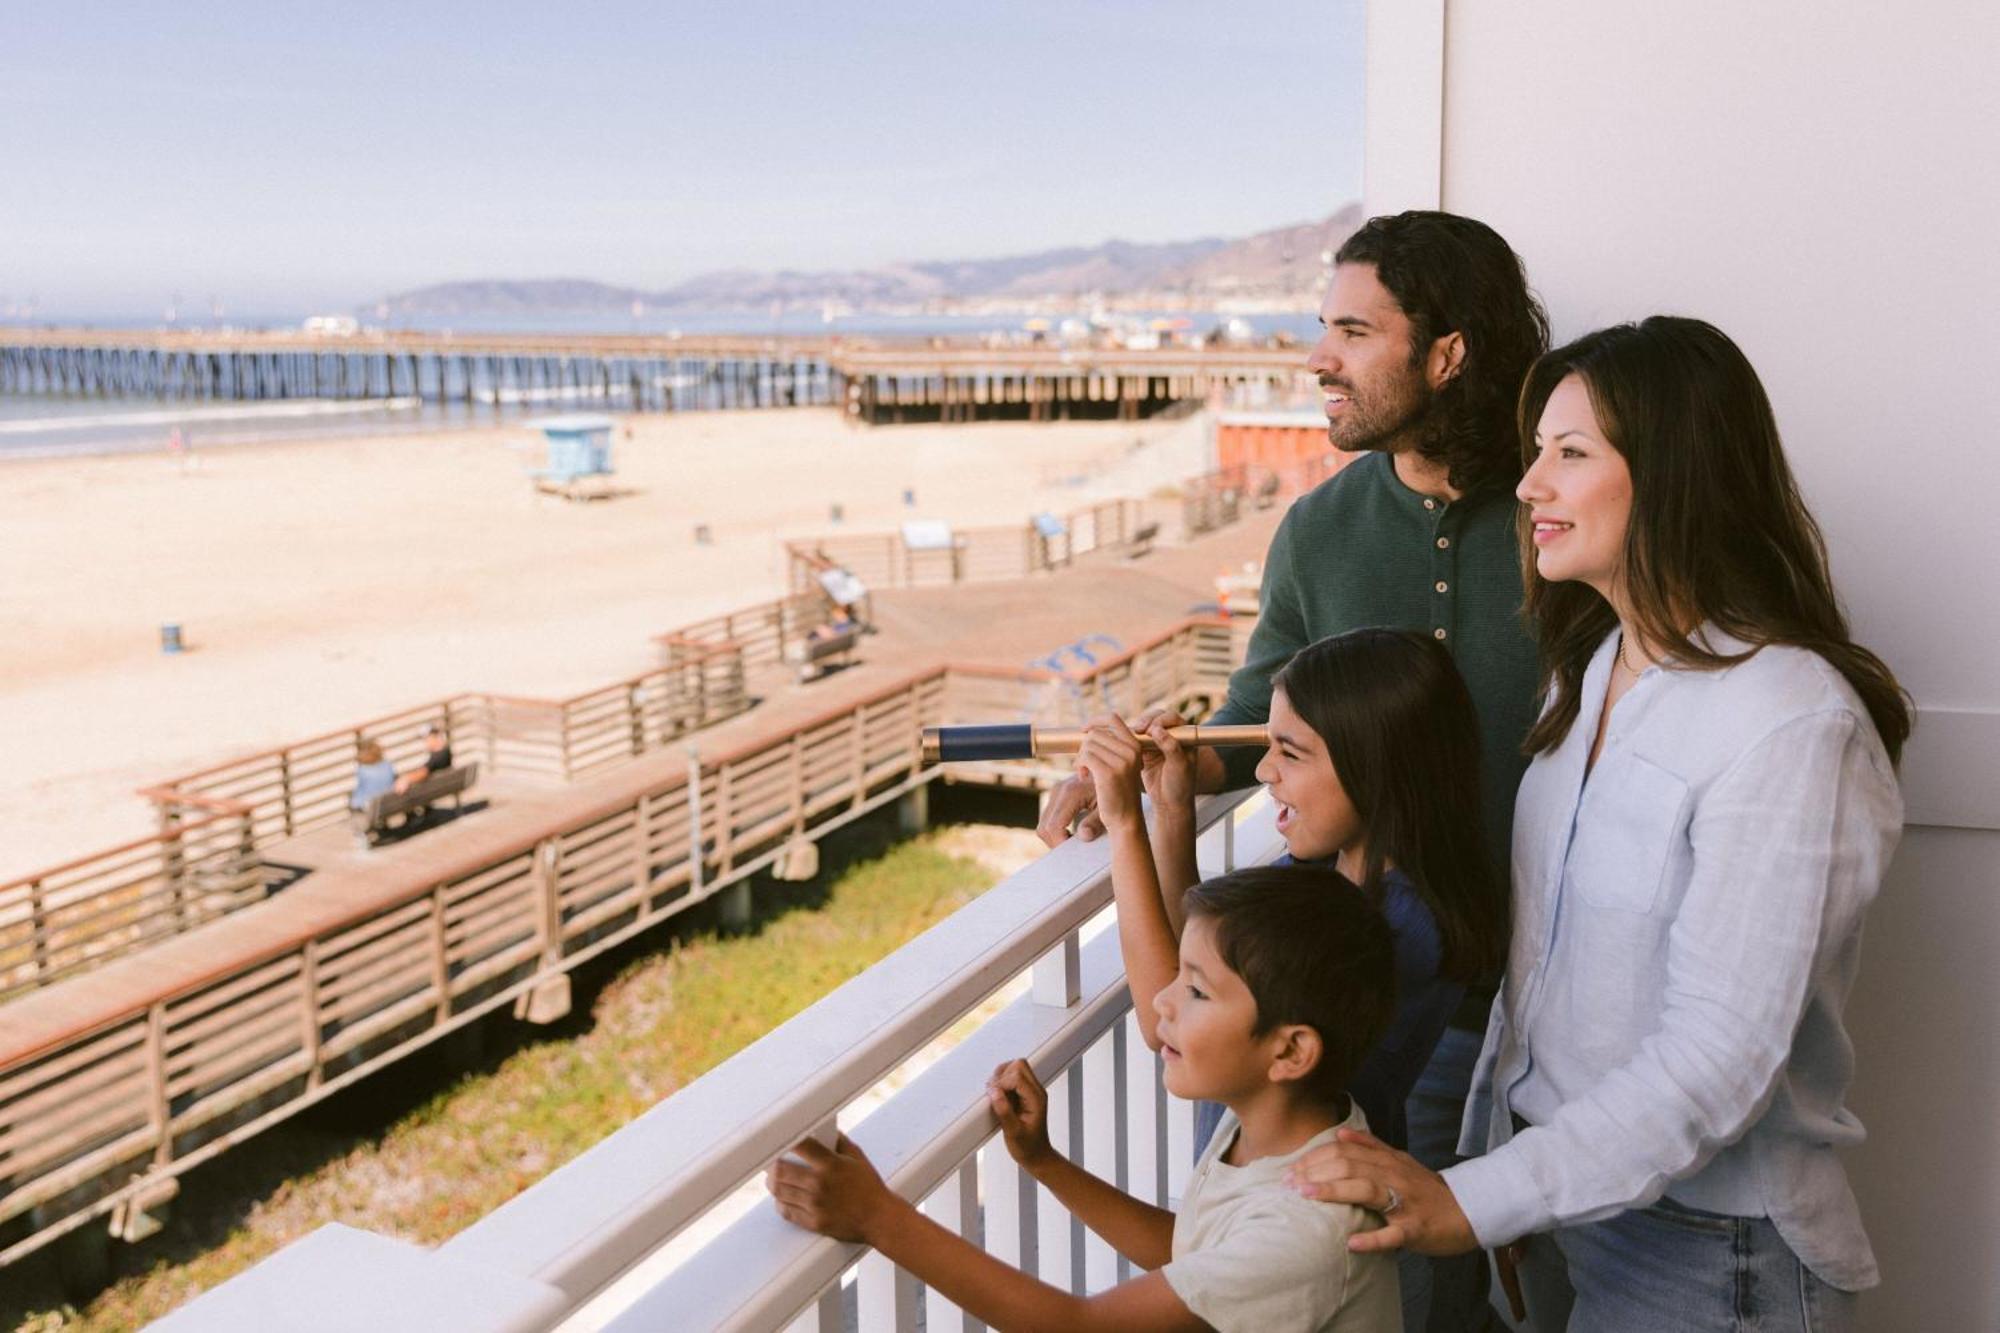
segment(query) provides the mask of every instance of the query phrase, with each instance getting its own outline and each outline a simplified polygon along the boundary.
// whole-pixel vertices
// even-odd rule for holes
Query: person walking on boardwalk
[[[1535,646],[1524,622],[1514,487],[1522,473],[1513,415],[1521,382],[1548,342],[1547,318],[1527,285],[1520,259],[1493,229],[1475,220],[1437,211],[1372,217],[1341,246],[1320,314],[1324,332],[1306,362],[1321,386],[1332,446],[1365,455],[1293,504],[1266,554],[1258,624],[1215,723],[1258,723],[1268,720],[1273,672],[1306,644],[1360,627],[1385,626],[1427,633],[1448,648],[1470,687],[1480,723],[1483,834],[1496,866],[1506,866],[1514,796],[1525,763],[1520,746],[1535,717]],[[1434,1170],[1453,1164],[1460,1120],[1493,991],[1473,987],[1445,1032],[1406,1109],[1410,1150]],[[1407,1329],[1481,1329],[1484,1264],[1474,1255],[1403,1268]],[[1038,831],[1048,844],[1100,834],[1088,784],[1071,779],[1053,790]],[[1203,750],[1198,757],[1197,788],[1215,791],[1251,784],[1258,752]]]

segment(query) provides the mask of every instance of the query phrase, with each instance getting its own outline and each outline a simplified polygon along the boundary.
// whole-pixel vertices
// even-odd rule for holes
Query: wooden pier
[[[166,401],[326,400],[468,404],[496,409],[578,403],[629,411],[725,410],[834,405],[860,423],[993,420],[1136,419],[1245,384],[1287,389],[1304,382],[1303,353],[1297,348],[988,346],[943,340],[866,341],[826,338],[474,335],[410,332],[338,337],[289,332],[235,332],[0,329],[0,394],[151,398]]]

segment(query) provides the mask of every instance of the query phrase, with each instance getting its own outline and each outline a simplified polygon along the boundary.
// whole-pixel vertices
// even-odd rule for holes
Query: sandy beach
[[[205,764],[332,729],[464,689],[555,696],[579,691],[653,666],[651,634],[782,592],[781,540],[832,531],[883,532],[914,516],[968,525],[1023,522],[1032,513],[1156,490],[1206,466],[1207,420],[849,428],[830,410],[622,417],[615,437],[618,498],[581,504],[535,495],[524,473],[540,459],[540,434],[518,427],[207,450],[185,471],[162,454],[0,463],[0,725],[8,760],[0,791],[0,880],[150,833],[152,808],[133,789]],[[160,625],[180,623],[190,652],[161,653]],[[714,544],[696,544],[695,525],[708,525]]]

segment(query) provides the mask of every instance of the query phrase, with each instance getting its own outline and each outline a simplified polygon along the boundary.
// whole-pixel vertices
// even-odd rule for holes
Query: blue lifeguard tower
[[[535,418],[523,424],[543,431],[547,441],[544,465],[529,472],[539,489],[558,491],[569,499],[605,493],[603,481],[587,492],[580,484],[592,478],[607,478],[614,474],[610,440],[614,422],[607,415],[573,414]]]

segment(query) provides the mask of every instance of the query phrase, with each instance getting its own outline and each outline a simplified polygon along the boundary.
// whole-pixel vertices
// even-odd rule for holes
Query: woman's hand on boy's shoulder
[[[1128,827],[1144,821],[1141,804],[1141,745],[1135,733],[1116,715],[1103,715],[1087,723],[1077,761],[1077,772],[1088,775],[1095,789],[1097,810],[1107,830]]]
[[[887,1187],[864,1153],[842,1134],[832,1150],[815,1140],[804,1140],[766,1169],[766,1185],[781,1216],[798,1226],[843,1241],[866,1242],[887,1208],[907,1205]]]
[[[1286,1183],[1306,1198],[1363,1207],[1383,1216],[1382,1228],[1355,1233],[1348,1242],[1351,1250],[1362,1252],[1407,1248],[1420,1254],[1447,1256],[1478,1248],[1478,1239],[1444,1177],[1364,1131],[1342,1129],[1334,1142],[1307,1152],[1286,1171]]]
[[[1000,1065],[987,1085],[989,1103],[1000,1125],[1002,1136],[1010,1155],[1016,1163],[1031,1171],[1056,1157],[1047,1131],[1047,1092],[1026,1060],[1016,1059]]]

